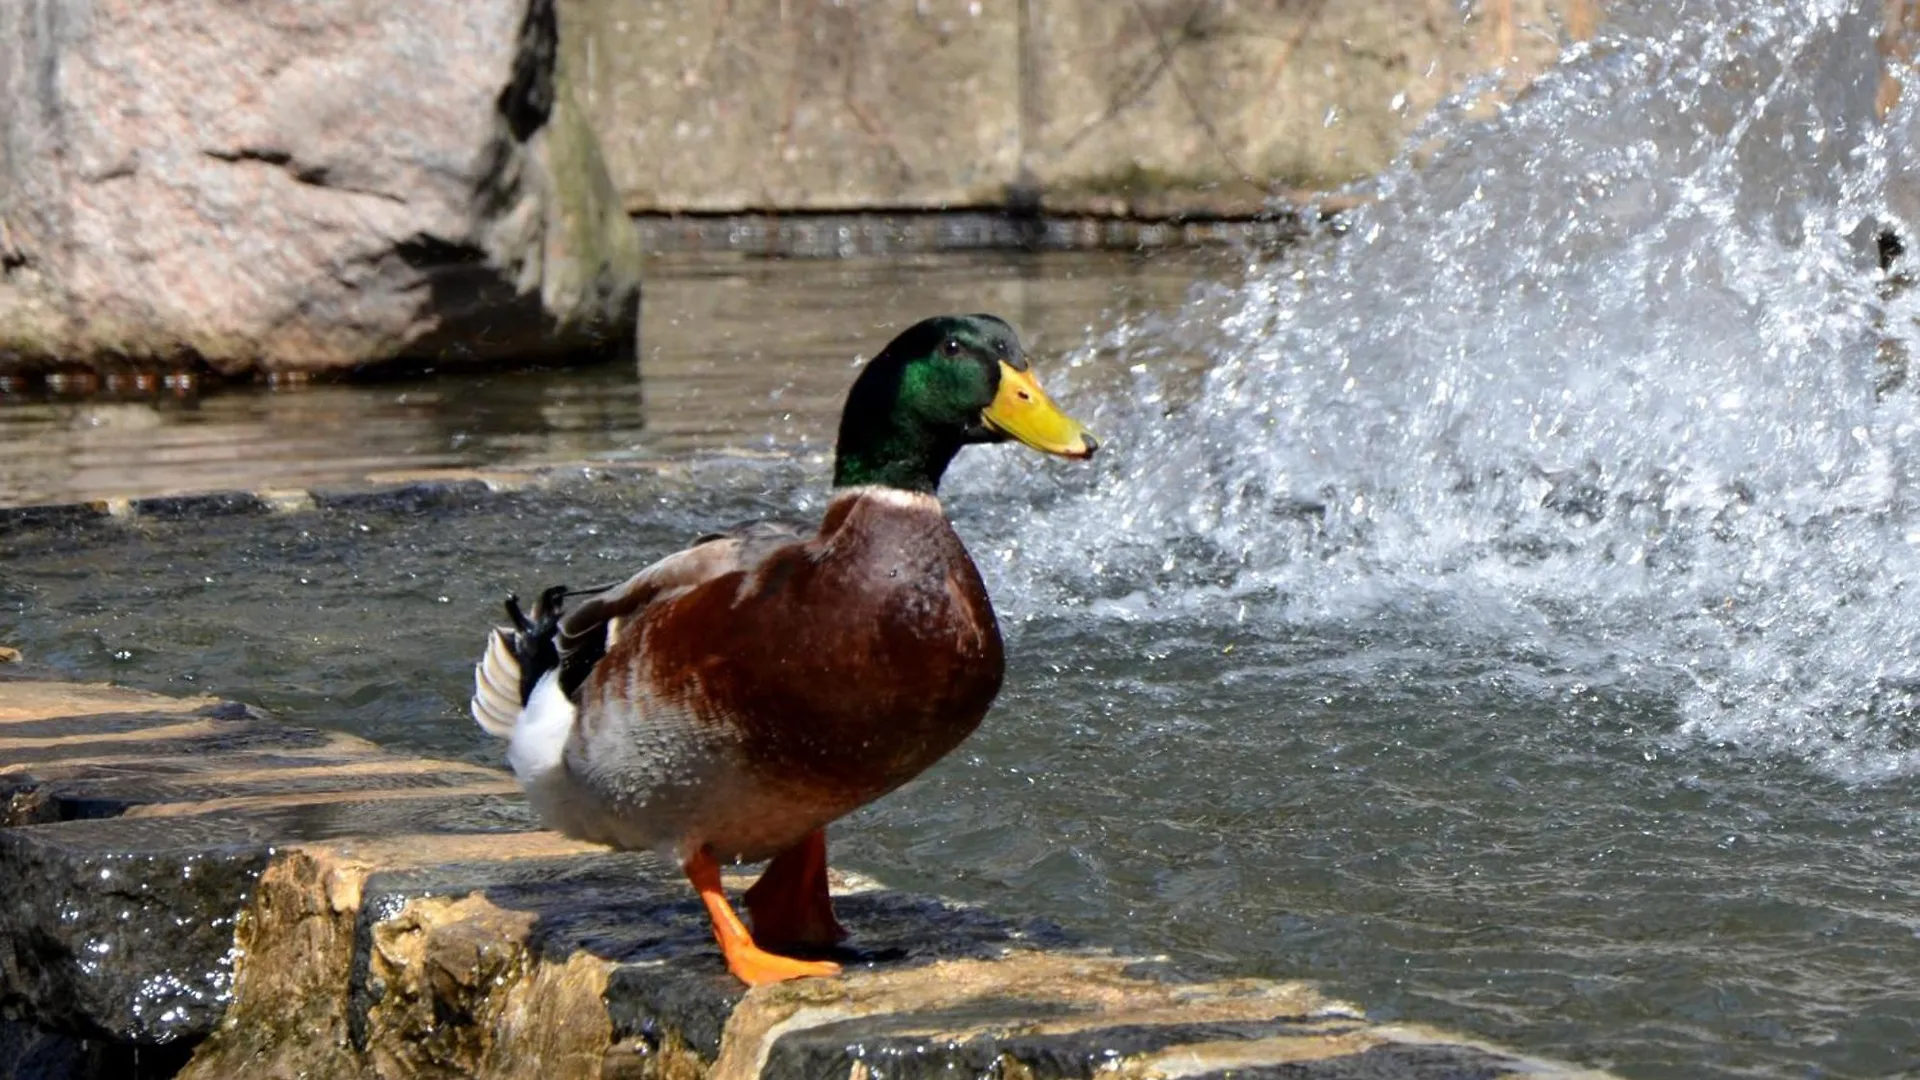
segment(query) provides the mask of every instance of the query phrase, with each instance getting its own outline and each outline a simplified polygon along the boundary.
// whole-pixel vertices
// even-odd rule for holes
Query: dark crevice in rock
[[[404,205],[407,199],[389,192],[335,182],[331,168],[324,165],[298,163],[290,152],[276,148],[244,147],[230,150],[207,149],[202,151],[206,157],[229,163],[255,163],[281,169],[299,183],[340,192],[344,194],[369,196]]]
[[[450,266],[475,266],[484,265],[486,258],[485,252],[470,244],[450,240],[424,233],[418,233],[394,245],[394,254],[407,265],[425,273],[431,273]]]
[[[516,141],[525,142],[549,120],[554,104],[554,76],[559,40],[557,16],[552,0],[532,0],[523,23],[511,81],[498,97],[498,107]]]
[[[245,162],[256,162],[283,168],[292,161],[292,155],[287,151],[275,148],[264,148],[242,147],[230,150],[207,149],[203,151],[206,156],[221,161],[230,163]]]
[[[138,167],[135,161],[128,159],[109,164],[97,171],[81,171],[78,175],[79,179],[88,185],[97,185],[133,177],[138,174]]]

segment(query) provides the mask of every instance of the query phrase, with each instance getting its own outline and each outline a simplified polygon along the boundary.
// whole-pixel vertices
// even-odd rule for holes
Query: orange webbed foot
[[[686,862],[684,871],[698,892],[708,912],[715,936],[732,974],[750,987],[800,978],[833,976],[841,971],[839,965],[825,961],[811,961],[782,956],[768,952],[757,945],[728,902],[721,886],[719,868],[711,854],[703,848]]]
[[[805,977],[827,977],[839,974],[842,970],[839,964],[828,961],[803,960],[767,952],[750,942],[730,950],[723,947],[730,972],[748,986],[758,986]]]

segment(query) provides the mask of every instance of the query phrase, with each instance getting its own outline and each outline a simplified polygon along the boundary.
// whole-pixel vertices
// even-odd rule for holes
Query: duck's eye
[[[941,348],[943,352],[946,356],[953,357],[958,356],[961,351],[961,344],[956,338],[950,338],[945,340]]]

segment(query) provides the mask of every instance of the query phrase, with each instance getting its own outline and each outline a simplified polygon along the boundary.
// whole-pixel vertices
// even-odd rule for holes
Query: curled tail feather
[[[471,713],[480,726],[492,736],[509,739],[524,704],[516,693],[508,694],[506,687],[518,688],[520,666],[508,643],[508,630],[497,628],[489,633],[488,647],[482,659],[475,667],[475,690],[470,703]]]
[[[491,735],[510,739],[526,705],[543,675],[558,666],[560,658],[556,642],[563,601],[568,592],[563,585],[546,589],[535,603],[532,619],[523,612],[515,595],[504,602],[511,625],[491,630],[486,651],[475,667],[475,691],[469,706],[475,721]]]

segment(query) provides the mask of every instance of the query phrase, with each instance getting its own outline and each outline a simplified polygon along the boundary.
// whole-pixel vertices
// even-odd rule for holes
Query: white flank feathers
[[[566,761],[566,752],[577,716],[577,709],[560,689],[558,669],[541,677],[512,731],[506,759],[536,812],[547,825],[575,838],[590,835],[581,831],[585,820],[578,804],[582,793],[572,777]]]
[[[559,672],[556,668],[542,676],[512,730],[506,759],[523,786],[529,786],[544,775],[564,767],[564,752],[578,713],[575,706],[562,692],[559,685]]]

